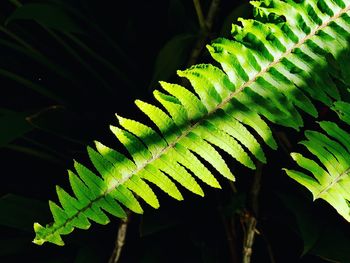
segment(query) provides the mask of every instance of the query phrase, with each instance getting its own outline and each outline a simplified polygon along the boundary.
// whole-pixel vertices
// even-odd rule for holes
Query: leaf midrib
[[[262,76],[270,69],[277,64],[284,58],[293,52],[297,48],[304,44],[308,40],[314,36],[315,36],[317,32],[323,29],[342,15],[350,10],[350,5],[343,9],[342,9],[328,20],[320,25],[319,25],[307,35],[303,38],[297,43],[288,49],[279,57],[270,63],[262,70],[258,73],[251,79],[243,84],[243,85],[233,92],[225,99],[214,108],[204,117],[191,126],[179,136],[170,144],[157,154],[133,171],[130,175],[126,176],[120,181],[115,180],[114,183],[110,183],[108,189],[102,194],[98,197],[91,201],[87,206],[82,208],[77,212],[66,220],[65,223],[56,227],[49,233],[43,237],[54,235],[56,231],[57,231],[67,226],[66,225],[77,217],[83,212],[89,208],[94,203],[98,201],[103,198],[109,194],[119,185],[123,184],[133,176],[145,168],[149,164],[158,159],[170,149],[174,147],[180,140],[186,136],[199,125],[218,110],[224,107],[233,98],[247,87],[254,83],[258,78]]]
[[[157,155],[153,157],[146,162],[142,166],[138,167],[132,175],[125,180],[120,181],[123,183],[127,180],[134,174],[138,173],[139,171],[143,169],[149,164],[155,160],[159,158],[169,149],[175,146],[176,143],[180,141],[183,137],[187,136],[192,130],[213,114],[218,110],[222,108],[234,97],[241,92],[247,87],[254,83],[258,78],[264,74],[271,68],[278,63],[284,58],[291,54],[293,50],[299,47],[305,43],[309,39],[315,35],[320,30],[326,27],[330,23],[337,19],[343,14],[350,10],[350,5],[343,9],[338,13],[330,18],[329,20],[318,26],[296,44],[283,53],[280,57],[269,64],[261,71],[255,75],[252,79],[246,82],[239,88],[235,91],[230,94],[227,98],[220,103],[213,109],[203,118],[196,123],[192,125],[185,131],[179,136],[170,144],[166,147]]]
[[[327,192],[335,185],[346,176],[349,175],[350,171],[350,167],[345,170],[345,171],[341,173],[325,187],[314,197],[315,200],[319,198],[325,193]]]

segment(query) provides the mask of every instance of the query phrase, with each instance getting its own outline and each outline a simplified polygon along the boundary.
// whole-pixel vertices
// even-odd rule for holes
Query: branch
[[[252,250],[253,245],[255,236],[256,228],[256,222],[257,224],[256,218],[252,215],[248,213],[244,216],[247,216],[246,222],[245,224],[247,228],[246,233],[244,239],[243,250],[242,255],[243,253],[242,262],[243,263],[250,263],[251,260]]]
[[[198,18],[201,29],[201,34],[196,43],[193,49],[186,67],[189,67],[195,64],[205,45],[208,37],[210,36],[215,16],[217,13],[219,6],[220,0],[212,0],[212,1],[206,18],[204,22],[203,14],[202,10],[200,6],[199,0],[193,0]]]
[[[108,262],[109,263],[116,263],[119,261],[123,247],[125,243],[125,241],[127,230],[128,225],[130,221],[131,216],[131,212],[129,211],[127,211],[127,216],[125,219],[121,219],[118,229],[117,239],[116,240],[114,249],[110,258]]]
[[[201,30],[205,31],[207,29],[207,25],[206,20],[204,17],[203,13],[199,0],[193,0],[193,3],[195,8],[199,23]]]
[[[252,212],[246,212],[243,216],[243,222],[245,226],[246,230],[244,236],[242,256],[242,263],[250,263],[251,259],[252,251],[255,235],[257,233],[256,226],[257,222],[256,218],[258,214],[258,198],[260,190],[261,185],[262,167],[262,163],[258,162],[257,165],[256,173],[255,173],[250,193],[249,194],[248,206]]]
[[[212,30],[214,19],[215,17],[219,8],[220,2],[220,0],[212,0],[211,5],[208,12],[206,20],[206,25],[210,32],[211,28]]]

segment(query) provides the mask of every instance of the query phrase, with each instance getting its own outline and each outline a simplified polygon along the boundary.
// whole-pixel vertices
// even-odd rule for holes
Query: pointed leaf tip
[[[124,118],[118,114],[116,113],[115,115],[119,123],[120,123],[126,118]]]
[[[31,242],[37,245],[41,245],[46,242],[44,241],[46,240],[41,239],[35,239]]]
[[[110,125],[109,127],[112,132],[118,131],[117,130],[118,128],[116,126]]]
[[[39,245],[41,245],[45,243],[46,242],[50,242],[57,245],[62,246],[65,244],[58,233],[53,234],[51,235],[47,235],[47,233],[45,233],[46,228],[37,223],[38,222],[34,223],[34,230],[36,234],[36,235],[32,243]]]
[[[36,235],[33,241],[32,241],[34,244],[41,245],[45,243],[47,241],[39,237],[44,229],[44,227],[39,224],[40,223],[35,222],[33,228],[34,226],[34,230],[36,234]]]

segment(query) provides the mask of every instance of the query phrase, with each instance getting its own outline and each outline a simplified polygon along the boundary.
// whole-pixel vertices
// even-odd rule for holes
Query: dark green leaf
[[[29,114],[25,112],[17,112],[5,109],[0,109],[0,147],[3,147],[17,138],[32,130],[33,128],[26,120],[26,118]]]
[[[345,263],[350,262],[349,243],[350,245],[350,235],[349,231],[345,231],[341,229],[338,225],[333,224],[329,224],[322,229],[324,230],[318,241],[309,253],[316,255],[320,257],[328,260],[331,262],[338,262]]]
[[[316,212],[315,211],[312,203],[306,199],[301,197],[294,193],[294,195],[288,195],[280,193],[279,196],[288,209],[292,212],[295,217],[299,232],[304,244],[303,254],[305,254],[313,248],[320,237],[322,229],[325,223],[321,218],[317,218],[312,214]]]
[[[154,89],[157,81],[161,80],[165,81],[175,74],[176,70],[183,67],[188,59],[190,50],[195,39],[195,35],[183,34],[175,36],[166,43],[160,51],[156,59],[154,71],[151,83],[149,87],[150,91]]]
[[[49,220],[49,215],[46,203],[37,200],[16,195],[12,194],[8,194],[0,198],[0,211],[4,211],[0,215],[0,225],[14,228],[18,229],[32,233],[33,224],[34,218],[42,218],[42,220]]]
[[[81,33],[83,31],[79,27],[69,15],[66,11],[59,7],[54,5],[46,4],[33,3],[31,4],[27,4],[20,7],[15,10],[8,18],[6,22],[7,23],[18,20],[33,20],[46,27],[65,32]]]
[[[242,17],[243,18],[248,18],[252,16],[252,14],[251,7],[248,2],[244,3],[242,3],[242,4],[238,6],[229,13],[225,19],[222,25],[220,32],[220,36],[227,37],[229,37],[231,33],[232,25],[232,23],[236,23],[238,19],[238,18]]]

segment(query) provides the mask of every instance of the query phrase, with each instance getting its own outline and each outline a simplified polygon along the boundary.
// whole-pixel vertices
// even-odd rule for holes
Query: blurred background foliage
[[[89,164],[85,149],[95,138],[110,146],[121,149],[107,128],[109,124],[116,124],[114,113],[133,119],[145,120],[132,103],[137,98],[150,101],[152,92],[158,85],[158,80],[179,81],[175,74],[176,70],[186,68],[196,42],[203,36],[192,1],[186,0],[132,1],[62,0],[25,1],[5,0],[0,2],[0,162],[1,166],[0,211],[0,262],[61,262],[88,263],[107,262],[113,249],[119,222],[115,219],[107,226],[94,225],[89,231],[76,231],[66,239],[66,247],[58,247],[48,244],[42,247],[32,244],[33,232],[32,227],[33,221],[50,222],[47,199],[56,200],[54,186],[59,184],[69,190],[66,169],[72,167],[72,158]],[[184,192],[185,202],[177,202],[158,191],[161,206],[159,210],[146,209],[144,215],[132,217],[121,262],[239,262],[242,238],[244,234],[242,216],[245,212],[246,196],[253,174],[233,163],[238,178],[238,193],[233,193],[227,182],[221,181],[222,191],[205,188],[206,198],[200,198]],[[253,262],[350,262],[350,228],[335,212],[320,201],[313,204],[310,195],[282,174],[280,168],[291,161],[288,157],[269,152],[269,164],[263,168],[263,177],[258,224],[259,233],[254,246]],[[251,9],[246,1],[222,0],[211,31],[205,41],[220,36],[230,37],[231,23],[236,21],[238,17],[251,17]],[[282,148],[295,149],[300,134],[276,127],[276,133]],[[204,48],[196,62],[210,62],[209,55]],[[203,0],[201,4],[205,13],[209,8],[211,1]]]

